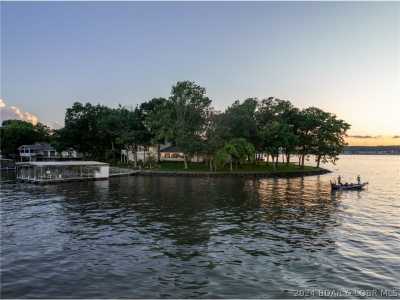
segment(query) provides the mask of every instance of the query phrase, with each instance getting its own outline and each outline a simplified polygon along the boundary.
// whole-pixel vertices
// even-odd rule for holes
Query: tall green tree
[[[325,162],[330,161],[335,162],[346,144],[344,138],[348,129],[349,129],[351,125],[339,119],[334,115],[315,107],[310,107],[302,111],[299,120],[299,131],[300,164],[304,166],[305,155],[314,154],[316,158],[318,168],[322,159]]]
[[[120,105],[117,109],[113,109],[109,108],[105,109],[101,112],[96,120],[96,124],[98,132],[97,134],[101,139],[104,143],[105,147],[105,159],[112,159],[114,162],[116,159],[116,154],[120,151],[118,142],[121,135],[124,130],[124,120],[122,112],[122,108]]]
[[[172,87],[171,97],[170,97],[172,113],[172,122],[173,134],[175,141],[177,147],[182,150],[184,157],[184,166],[186,170],[188,167],[188,161],[191,156],[202,151],[202,147],[207,119],[209,115],[211,101],[206,95],[206,89],[190,81],[181,81]]]
[[[346,145],[344,138],[347,132],[350,128],[350,124],[349,124],[330,113],[321,110],[317,108],[310,108],[314,113],[314,117],[318,120],[318,125],[315,129],[312,152],[315,156],[317,167],[319,167],[321,161],[326,162],[330,162],[335,163],[339,155],[343,150]]]
[[[259,143],[259,136],[258,138],[257,128],[256,113],[258,105],[258,101],[257,98],[249,98],[241,102],[237,100],[230,106],[226,110],[222,115],[221,121],[226,129],[224,137],[227,140],[235,138],[243,138],[257,147]]]
[[[125,108],[120,108],[119,113],[121,121],[121,125],[118,140],[118,144],[123,146],[122,148],[126,149],[130,151],[134,154],[134,164],[136,167],[138,162],[137,155],[138,147],[142,146],[146,147],[150,145],[152,141],[152,135],[148,128],[147,129],[144,122],[145,118],[141,110],[138,107],[134,110],[129,110]]]
[[[207,159],[209,165],[210,171],[216,170],[218,166],[217,161],[218,159],[218,163],[224,161],[224,153],[221,153],[220,149],[223,148],[226,141],[225,137],[227,129],[224,125],[222,121],[223,115],[213,110],[211,110],[207,121],[205,133],[205,138],[203,142],[203,148],[202,153]]]
[[[100,133],[99,122],[105,114],[109,114],[109,108],[101,105],[93,105],[89,103],[83,104],[79,102],[75,102],[71,107],[67,109],[65,117],[65,126],[58,133],[59,138],[62,140],[62,147],[72,147],[87,157],[95,159],[104,159],[105,157],[106,150],[110,148],[109,141],[104,139],[104,134]]]
[[[172,102],[160,97],[161,98],[154,98],[147,102],[142,103],[140,106],[140,110],[144,118],[144,124],[148,130],[151,135],[151,139],[152,143],[157,145],[157,161],[160,162],[160,145],[168,141],[174,140],[174,135],[173,129],[171,126],[174,120],[173,115],[173,109]]]
[[[256,116],[259,134],[261,142],[260,143],[262,149],[270,155],[277,166],[279,155],[281,152],[285,154],[286,162],[289,163],[291,154],[295,152],[298,145],[297,124],[299,113],[298,109],[294,107],[290,101],[283,100],[273,97],[261,100]]]

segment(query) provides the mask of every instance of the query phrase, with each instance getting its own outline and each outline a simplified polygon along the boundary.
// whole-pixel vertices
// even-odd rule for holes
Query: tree
[[[251,143],[256,146],[259,144],[259,140],[257,132],[256,112],[258,106],[258,102],[257,98],[248,98],[241,103],[237,99],[232,105],[228,107],[224,114],[222,114],[222,119],[221,121],[226,130],[224,136],[225,139],[227,140],[235,138],[243,138]]]
[[[334,115],[315,107],[311,107],[301,111],[301,118],[299,118],[299,126],[301,165],[304,166],[304,159],[305,155],[314,154],[316,157],[317,166],[319,167],[321,160],[334,162],[337,160],[337,156],[342,152],[343,148],[346,144],[343,137],[346,135],[346,131],[350,128],[349,124],[339,119]]]
[[[182,81],[173,86],[170,99],[171,105],[171,118],[172,124],[170,124],[173,130],[172,135],[174,137],[176,145],[184,153],[184,168],[188,169],[188,160],[193,154],[201,152],[204,132],[207,119],[209,114],[211,101],[206,95],[206,89],[190,81]],[[164,127],[168,124],[164,124]]]
[[[220,167],[226,157],[226,155],[220,151],[226,141],[224,138],[227,130],[222,121],[223,115],[215,111],[211,110],[207,121],[205,133],[205,138],[203,142],[203,146],[202,153],[207,157],[209,165],[210,171],[216,170],[217,167]]]
[[[226,143],[223,148],[218,150],[216,154],[217,160],[217,164],[220,165],[224,164],[228,161],[230,165],[230,170],[233,171],[233,163],[235,163],[237,169],[238,165],[246,161],[252,161],[255,153],[255,149],[253,145],[243,138],[235,138]]]
[[[19,120],[5,120],[0,128],[1,152],[3,156],[10,157],[14,157],[18,156],[18,147],[25,144],[33,144],[39,142],[50,142],[52,133],[49,127],[40,123],[34,125],[28,122]]]
[[[283,144],[283,135],[282,137],[283,125],[278,121],[272,119],[262,127],[259,130],[259,135],[263,142],[263,148],[266,153],[271,156],[273,162],[275,162],[274,166],[276,167],[278,163],[279,153],[281,148]]]
[[[138,162],[137,157],[138,146],[142,146],[146,147],[151,144],[152,135],[150,131],[146,127],[144,123],[144,116],[141,110],[138,107],[134,110],[129,110],[125,108],[120,108],[119,112],[121,121],[121,125],[118,140],[120,145],[121,145],[126,149],[130,151],[134,154],[134,163],[136,168]]]
[[[334,115],[330,113],[324,112],[318,109],[314,108],[315,114],[319,124],[317,128],[316,126],[313,147],[313,153],[316,157],[317,167],[319,167],[321,161],[326,162],[331,161],[333,164],[338,159],[338,155],[342,152],[344,147],[346,144],[344,138],[348,129],[350,129],[350,125],[342,120],[339,119]]]
[[[260,139],[261,140],[260,144],[262,149],[266,151],[268,155],[271,155],[272,159],[275,160],[275,167],[277,165],[280,152],[284,153],[286,157],[286,162],[289,163],[291,154],[295,152],[298,144],[297,127],[297,122],[299,114],[298,109],[294,107],[290,101],[283,100],[273,97],[261,100],[256,116]]]
[[[110,143],[109,139],[105,138],[105,132],[100,131],[101,121],[110,111],[110,109],[101,105],[93,105],[89,103],[83,104],[79,102],[75,102],[72,107],[67,109],[65,117],[65,127],[59,131],[58,137],[63,140],[60,144],[64,147],[71,147],[82,153],[87,157],[98,159],[106,158],[106,150],[110,148]]]
[[[313,146],[315,142],[315,131],[317,127],[318,129],[319,123],[318,118],[316,117],[314,108],[309,108],[301,111],[298,120],[297,128],[298,128],[299,143],[298,147],[299,157],[299,165],[304,166],[305,161],[305,157],[313,152]]]
[[[120,138],[123,133],[126,129],[126,123],[124,118],[123,109],[120,105],[117,109],[112,109],[108,108],[101,113],[96,120],[97,122],[98,135],[104,141],[108,141],[108,144],[111,149],[109,150],[108,146],[106,146],[107,150],[105,151],[106,155],[106,159],[110,158],[109,157],[108,153],[111,153],[111,157],[114,162],[116,159],[116,152],[120,151],[121,149],[116,150],[116,146],[120,144]]]
[[[173,140],[173,131],[170,125],[173,121],[173,108],[170,101],[164,98],[154,98],[149,101],[142,103],[140,106],[140,110],[144,118],[144,124],[147,129],[151,135],[151,141],[157,145],[157,162],[161,161],[160,160],[160,144],[164,143],[169,140]]]
[[[213,170],[217,171],[217,168],[221,168],[225,166],[228,162],[230,165],[230,170],[233,171],[233,163],[231,155],[225,147],[223,147],[215,152],[214,157],[215,165],[214,163],[215,169]]]

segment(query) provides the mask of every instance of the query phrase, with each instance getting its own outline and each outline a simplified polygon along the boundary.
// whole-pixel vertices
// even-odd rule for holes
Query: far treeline
[[[298,155],[298,165],[304,166],[305,158],[310,155],[314,155],[318,168],[321,162],[335,161],[345,145],[344,137],[350,125],[332,114],[315,107],[303,109],[296,108],[290,101],[270,97],[265,99],[249,98],[242,101],[236,101],[223,112],[215,111],[211,105],[211,99],[207,97],[205,88],[190,81],[181,81],[172,87],[171,94],[168,98],[154,98],[132,109],[122,106],[112,108],[102,105],[84,104],[77,102],[67,109],[65,117],[65,127],[58,130],[52,131],[41,124],[35,126],[25,125],[20,121],[5,121],[1,127],[2,147],[2,154],[12,154],[20,144],[38,141],[50,141],[59,151],[73,147],[89,159],[112,161],[118,161],[122,148],[135,152],[139,146],[159,145],[169,141],[184,153],[184,167],[188,169],[190,158],[196,155],[202,155],[212,171],[229,164],[231,170],[240,164],[256,163],[260,154],[266,154],[268,161],[277,165],[279,156],[283,154],[284,162],[290,164],[292,155]],[[30,126],[35,134],[29,135],[26,126]]]

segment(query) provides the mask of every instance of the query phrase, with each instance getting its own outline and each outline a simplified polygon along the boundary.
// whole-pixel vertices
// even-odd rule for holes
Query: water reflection
[[[87,227],[98,228],[104,232],[104,226],[108,226],[109,234],[127,232],[131,234],[126,243],[134,242],[141,234],[151,238],[156,245],[165,242],[178,246],[206,246],[214,236],[228,236],[233,239],[242,238],[249,240],[271,240],[289,244],[295,247],[301,247],[306,250],[315,251],[333,243],[325,233],[336,224],[335,211],[338,203],[332,200],[329,188],[318,180],[311,182],[300,179],[275,179],[253,180],[191,178],[191,179],[168,177],[151,178],[145,177],[131,177],[91,184],[81,182],[78,193],[66,185],[48,187],[46,191],[62,195],[66,198],[62,205],[66,222],[72,227],[76,222],[86,224],[83,228],[78,225],[78,231],[70,231],[81,238],[88,239],[90,234],[95,234],[96,230],[88,232]],[[179,250],[175,247],[173,251],[162,251],[166,255],[180,258]],[[247,250],[244,245],[241,250],[250,254]],[[182,253],[181,258],[185,259],[187,253]],[[233,241],[232,246],[236,245]]]
[[[104,181],[67,183],[58,185],[38,186],[14,183],[2,184],[2,297],[72,297],[76,298],[107,297],[153,298],[168,297],[182,298],[193,297],[244,297],[293,297],[289,290],[303,288],[327,288],[364,286],[370,284],[391,288],[399,279],[396,270],[399,266],[395,250],[399,240],[398,205],[395,185],[399,183],[398,178],[388,185],[389,174],[373,181],[371,190],[351,193],[330,193],[329,176],[283,179],[196,178],[168,177],[122,177]],[[352,175],[354,164],[349,164],[348,173]]]

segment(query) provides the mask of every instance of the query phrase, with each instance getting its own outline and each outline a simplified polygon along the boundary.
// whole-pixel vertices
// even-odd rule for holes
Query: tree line
[[[256,163],[262,154],[270,162],[277,166],[280,155],[284,157],[284,162],[289,164],[294,154],[298,159],[297,164],[304,166],[305,158],[310,155],[315,156],[317,167],[322,162],[335,161],[345,145],[344,137],[350,125],[333,114],[314,107],[299,109],[289,101],[271,97],[263,99],[249,98],[242,101],[236,101],[223,112],[219,112],[213,109],[211,100],[206,94],[206,89],[191,81],[180,81],[173,86],[169,97],[154,98],[131,109],[123,106],[112,108],[102,105],[75,103],[66,111],[64,127],[49,134],[52,142],[59,151],[71,147],[92,159],[114,161],[118,160],[122,149],[130,150],[135,154],[139,146],[159,145],[168,141],[177,146],[184,155],[183,165],[188,168],[190,159],[195,155],[202,155],[212,171],[229,164],[231,170],[243,163]]]

